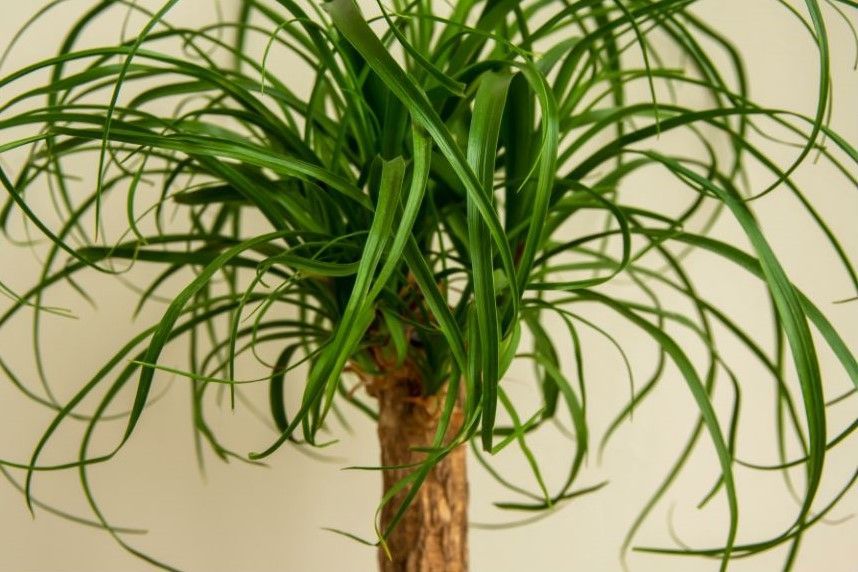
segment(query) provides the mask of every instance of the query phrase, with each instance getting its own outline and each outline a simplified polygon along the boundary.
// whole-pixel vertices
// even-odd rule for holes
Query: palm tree
[[[381,571],[463,571],[468,569],[468,450],[517,498],[498,506],[528,517],[553,510],[604,487],[579,479],[593,447],[582,331],[593,331],[615,344],[633,377],[642,368],[624,354],[617,333],[588,317],[585,308],[603,308],[656,346],[656,364],[643,385],[636,385],[602,438],[601,447],[671,370],[679,372],[698,410],[698,421],[685,448],[634,526],[630,536],[681,471],[697,442],[708,438],[721,470],[704,503],[716,497],[729,508],[720,546],[649,548],[649,552],[715,558],[724,571],[732,560],[786,545],[785,571],[791,569],[804,536],[854,484],[853,476],[833,499],[819,495],[827,453],[850,437],[856,421],[843,429],[828,427],[827,408],[856,394],[858,368],[853,353],[820,309],[790,281],[754,214],[755,199],[773,192],[792,194],[819,228],[856,291],[858,282],[850,256],[791,176],[809,157],[830,161],[853,187],[857,151],[829,125],[831,79],[826,21],[839,14],[854,18],[854,1],[791,8],[816,46],[820,65],[818,106],[813,116],[761,106],[749,99],[742,57],[724,36],[694,14],[693,0],[458,0],[447,3],[417,0],[367,4],[369,19],[353,1],[241,0],[234,16],[191,28],[170,25],[170,12],[181,0],[154,3],[98,1],[69,28],[58,54],[2,76],[0,111],[0,154],[27,152],[19,167],[0,166],[0,182],[8,195],[1,219],[4,230],[19,217],[50,244],[41,255],[42,274],[28,292],[2,287],[12,300],[0,327],[25,310],[40,321],[67,311],[46,304],[48,290],[67,283],[92,300],[77,276],[95,273],[125,281],[139,293],[138,310],[162,303],[158,321],[118,347],[67,402],[56,397],[48,383],[35,388],[2,363],[7,378],[23,393],[55,413],[29,460],[2,459],[3,473],[21,472],[26,503],[33,509],[32,484],[41,470],[76,470],[99,525],[131,553],[167,570],[172,566],[136,549],[102,514],[86,477],[89,467],[112,460],[139,428],[160,371],[188,380],[197,453],[261,462],[289,443],[310,449],[327,446],[342,407],[352,405],[377,423],[384,486],[373,539]],[[734,375],[732,352],[721,350],[719,330],[762,365],[773,387],[779,461],[768,467],[737,461],[741,389],[760,380]],[[698,255],[724,261],[763,284],[771,305],[773,348],[756,339],[743,323],[700,293],[688,262]],[[798,499],[794,520],[763,539],[739,534],[738,467],[781,472]],[[249,383],[266,384],[275,437],[248,456],[225,447],[205,413],[223,395],[233,407],[251,406],[241,391]],[[555,485],[543,475],[546,464],[527,443],[538,433],[559,428],[570,441],[567,476]],[[93,452],[92,437],[129,386],[135,394],[121,438],[108,453]],[[140,32],[114,45],[83,47],[86,28],[97,21],[121,24],[124,17],[144,18]],[[518,402],[503,381],[511,363],[529,361],[542,402],[534,410]],[[59,431],[76,420],[86,426],[78,455],[58,465],[45,462],[42,453]],[[493,468],[492,457],[510,446],[518,449],[533,473],[532,489],[511,482]],[[816,349],[827,345],[855,387],[840,396],[824,388]],[[684,193],[678,210],[657,188],[631,198],[628,191],[641,172],[665,173]],[[165,364],[161,353],[186,339],[190,356],[182,368]],[[729,219],[743,230],[743,243],[719,240],[711,229]],[[77,185],[70,166],[89,161],[94,184]],[[251,359],[266,367],[264,376],[245,380],[235,372]],[[137,264],[155,267],[147,282],[131,283],[125,274]],[[762,142],[794,148],[793,158],[781,165]],[[714,390],[731,387],[732,407],[716,412]],[[703,351],[690,352],[672,331],[685,328]],[[764,184],[747,179],[748,164],[771,173]],[[274,53],[289,53],[290,66],[272,66]],[[666,141],[676,132],[688,138],[678,151]],[[289,401],[287,381],[301,386],[300,399]],[[46,193],[55,212],[36,207]],[[310,71],[308,82],[295,81],[299,67]],[[108,229],[124,218],[118,237]]]

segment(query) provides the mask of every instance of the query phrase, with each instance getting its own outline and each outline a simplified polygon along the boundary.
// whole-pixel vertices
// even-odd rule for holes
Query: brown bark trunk
[[[383,572],[468,572],[467,516],[468,502],[465,446],[459,446],[431,470],[409,508],[386,540],[392,559],[383,550],[379,549],[379,569]],[[421,396],[421,382],[397,372],[372,384],[371,391],[378,399],[379,407],[378,433],[381,449],[381,463],[385,466],[408,465],[425,459],[426,454],[413,449],[431,446],[443,406],[444,392],[434,396]],[[382,508],[381,521],[382,530],[386,529],[408,491],[406,487]],[[414,470],[414,468],[383,470],[383,489],[386,493],[394,484]],[[457,405],[447,435],[454,435],[461,427],[462,413]]]

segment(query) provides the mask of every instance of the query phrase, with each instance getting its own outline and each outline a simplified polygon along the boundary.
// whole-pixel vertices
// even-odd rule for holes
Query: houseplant
[[[52,242],[41,279],[31,291],[14,293],[3,323],[19,312],[63,313],[43,302],[46,290],[92,270],[122,277],[127,264],[158,264],[158,274],[140,289],[141,307],[167,294],[161,321],[123,346],[69,403],[55,401],[48,386],[34,390],[7,368],[9,381],[57,413],[29,461],[3,459],[4,469],[23,471],[27,503],[35,475],[42,470],[77,470],[97,521],[131,551],[164,568],[170,565],[135,551],[101,514],[90,493],[86,468],[109,460],[132,437],[151,395],[156,372],[176,374],[192,384],[194,423],[200,442],[225,459],[239,454],[225,448],[203,414],[219,386],[235,401],[244,382],[267,383],[278,437],[249,456],[263,460],[289,441],[320,448],[336,404],[351,403],[378,422],[385,490],[378,517],[379,565],[384,570],[454,570],[467,568],[465,444],[483,461],[507,447],[518,447],[533,470],[535,490],[509,486],[520,498],[502,507],[528,515],[560,506],[590,490],[575,488],[590,445],[579,329],[599,327],[577,311],[584,304],[607,307],[659,345],[659,367],[616,418],[620,424],[645,399],[671,362],[680,371],[701,412],[688,451],[708,433],[722,469],[711,496],[730,508],[723,547],[662,550],[728,561],[786,544],[789,570],[805,531],[824,517],[832,502],[817,496],[827,450],[847,440],[853,427],[827,432],[824,394],[811,329],[833,350],[853,383],[858,383],[856,359],[819,309],[791,284],[752,214],[753,199],[774,191],[795,193],[827,238],[855,285],[855,273],[842,246],[790,177],[800,163],[815,155],[834,162],[852,186],[856,151],[827,125],[829,85],[825,11],[810,1],[803,15],[820,54],[819,105],[813,117],[757,106],[748,99],[742,62],[728,42],[694,15],[689,2],[455,2],[450,8],[422,0],[378,7],[369,24],[350,0],[301,4],[285,0],[243,1],[233,19],[192,30],[167,24],[174,0],[148,9],[135,3],[101,1],[74,24],[57,57],[12,72],[0,81],[3,90],[46,70],[48,81],[3,100],[0,128],[29,130],[27,135],[4,138],[0,153],[30,148],[22,167],[2,170],[0,181],[8,194],[2,222],[20,215]],[[737,408],[717,416],[710,397],[718,379],[742,388],[712,335],[715,326],[726,328],[767,368],[777,390],[780,468],[801,467],[806,475],[793,524],[764,541],[737,539],[738,504],[734,481]],[[711,253],[760,278],[770,294],[777,346],[765,349],[734,320],[699,295],[684,263],[690,250]],[[548,487],[527,438],[561,416],[574,436],[569,476],[557,489]],[[689,202],[679,214],[664,211],[663,197],[647,198],[644,207],[627,202],[623,183],[642,169],[668,172],[687,188]],[[142,31],[124,43],[102,48],[77,48],[88,23],[124,12],[145,16]],[[135,398],[121,441],[107,454],[91,452],[90,439],[123,388],[134,384]],[[517,407],[500,381],[513,360],[532,360],[544,403],[535,412]],[[88,426],[78,458],[57,466],[40,461],[41,452],[57,431],[77,418]],[[287,49],[317,72],[308,93],[299,95],[288,74],[268,65],[267,53]],[[279,349],[263,380],[236,379],[235,359],[273,345]],[[799,142],[792,160],[780,166],[753,141],[758,132]],[[118,194],[124,202],[127,232],[109,243],[105,237],[106,200]],[[707,231],[718,217],[733,217],[747,236],[749,247],[716,240]],[[688,328],[709,351],[697,366],[666,329],[670,323]],[[158,361],[166,344],[189,336],[192,357],[182,369]],[[74,189],[67,165],[88,157],[97,176],[88,194]],[[309,364],[301,401],[286,408],[284,380],[300,364]],[[700,153],[663,151],[657,138],[682,130],[696,138]],[[567,360],[546,325],[547,315],[560,320],[575,355]],[[57,215],[47,216],[33,210],[31,197],[47,188],[56,197]],[[773,175],[762,187],[745,182],[745,164],[759,163]],[[665,64],[655,36],[688,59],[683,70]],[[606,218],[601,232],[580,233],[575,222],[593,216]],[[679,310],[661,303],[664,288],[684,298],[690,309]],[[689,106],[674,88],[706,93],[706,105]],[[633,281],[639,297],[619,296],[610,288],[620,280]],[[254,37],[264,37],[267,49],[257,58],[247,47]],[[791,384],[784,355],[789,348],[799,384]],[[710,44],[729,57],[726,69],[715,61]],[[798,441],[802,454],[788,456],[785,442]],[[682,469],[684,452],[666,482]],[[81,405],[98,394],[94,411]]]

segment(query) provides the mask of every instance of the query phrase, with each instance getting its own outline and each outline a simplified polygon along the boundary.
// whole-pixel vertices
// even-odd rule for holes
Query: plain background
[[[378,454],[372,425],[356,414],[349,417],[354,432],[324,452],[333,459],[323,463],[288,448],[270,458],[267,470],[236,462],[226,465],[208,456],[206,479],[198,473],[193,453],[187,390],[180,381],[160,380],[167,393],[144,417],[139,431],[114,462],[91,470],[94,491],[112,524],[146,528],[148,535],[125,537],[136,547],[184,570],[213,572],[373,570],[375,551],[322,529],[329,526],[369,537],[380,486],[377,473],[340,470],[351,464],[375,464]],[[580,485],[610,480],[609,488],[571,503],[548,518],[521,528],[471,532],[473,571],[618,571],[618,549],[626,530],[683,445],[694,420],[695,408],[679,376],[672,369],[657,391],[618,434],[600,465],[593,454]],[[746,54],[752,97],[767,105],[812,113],[816,102],[817,55],[804,29],[774,0],[702,0],[694,9],[716,28],[725,32]],[[33,521],[17,491],[0,479],[0,572],[85,572],[150,570],[149,565],[126,554],[105,532],[69,523],[38,509]],[[159,317],[157,305],[132,324],[128,315],[136,296],[114,281],[88,276],[83,284],[100,295],[96,311],[70,291],[54,290],[48,302],[73,308],[81,320],[48,320],[44,335],[49,354],[47,375],[66,399],[123,341]],[[825,310],[853,349],[858,341],[858,304],[832,305],[832,301],[854,295],[821,236],[785,191],[781,190],[754,204],[764,227],[792,278]],[[723,495],[701,511],[694,508],[717,476],[717,464],[705,436],[688,468],[637,536],[638,545],[673,546],[669,528],[692,546],[715,546],[723,540],[726,510]],[[740,318],[763,344],[771,338],[760,287],[751,279],[701,254],[688,261],[701,291]],[[858,193],[828,165],[807,163],[795,177],[854,257],[858,252]],[[738,470],[743,509],[740,539],[752,541],[773,535],[787,525],[796,509],[779,476]],[[734,364],[745,386],[739,458],[773,463],[771,384],[747,356],[737,352]],[[835,111],[832,123],[849,142],[858,143],[858,74],[852,68],[856,48],[843,21],[827,9],[832,48]],[[822,525],[806,536],[796,571],[853,572],[858,569],[858,519]],[[0,380],[0,458],[24,461],[51,416],[26,401],[4,380]],[[594,335],[588,337],[587,371],[592,383],[593,426],[602,430],[627,397],[623,367],[611,345]],[[93,3],[73,0],[50,14],[13,52],[2,73],[49,54],[73,17]],[[271,431],[241,408],[236,414],[211,408],[227,444],[243,454],[271,441]],[[475,463],[471,464],[472,518],[475,523],[503,523],[519,517],[493,509],[491,502],[511,498]],[[74,473],[39,475],[34,490],[37,498],[74,513],[90,516]],[[30,354],[30,325],[26,315],[0,333],[0,352],[28,384],[37,384]],[[38,267],[29,250],[0,242],[0,270],[3,280],[20,291],[35,280]],[[831,497],[855,470],[858,448],[853,439],[832,453],[819,503]],[[628,561],[633,571],[689,571],[718,569],[715,561],[630,554]],[[1,0],[0,43],[1,47],[32,13],[47,2]],[[534,442],[553,483],[559,481],[570,451],[567,440],[547,437]],[[172,22],[188,24],[211,18],[212,1],[183,0],[171,15]],[[652,348],[636,335],[628,335],[623,344],[643,380],[651,365]],[[848,380],[829,353],[822,351],[826,390],[829,398],[849,389]],[[504,382],[521,401],[535,400],[528,367],[514,367]],[[516,452],[498,458],[498,464],[513,481],[533,486],[526,466]],[[858,416],[858,402],[853,398],[831,409],[831,435]],[[783,549],[731,567],[735,570],[780,570]],[[77,448],[77,434],[62,433],[44,460],[58,461]],[[858,491],[852,490],[830,517],[834,522],[858,511]],[[91,44],[116,41],[119,26],[106,23],[90,31]],[[636,182],[644,192],[655,193],[668,181],[654,171]],[[726,220],[715,229],[719,236],[742,242],[734,225]],[[729,403],[729,391],[721,389],[714,398],[722,411]],[[752,182],[761,189],[771,178],[752,171]],[[773,151],[784,163],[794,156],[794,149]],[[182,352],[174,348],[164,358],[180,365]],[[614,329],[621,324],[606,314],[600,323]],[[725,355],[737,346],[723,335]]]

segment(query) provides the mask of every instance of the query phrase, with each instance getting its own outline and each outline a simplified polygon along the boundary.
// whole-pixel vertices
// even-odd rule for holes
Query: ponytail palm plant
[[[18,219],[47,242],[39,252],[41,275],[27,292],[2,286],[11,301],[0,319],[4,329],[25,311],[39,324],[67,313],[47,303],[50,291],[64,284],[97,301],[77,280],[82,273],[125,282],[158,321],[123,343],[93,339],[112,352],[67,402],[3,364],[5,378],[55,415],[28,459],[2,458],[0,469],[20,487],[31,510],[39,504],[32,493],[42,471],[77,471],[94,516],[86,522],[103,528],[131,553],[167,570],[173,566],[133,547],[124,530],[111,525],[93,498],[87,471],[114,458],[139,428],[162,374],[187,381],[197,452],[261,462],[289,443],[309,449],[327,446],[343,409],[351,406],[377,423],[383,486],[373,539],[352,538],[378,547],[381,571],[462,571],[468,569],[466,449],[510,492],[499,506],[524,519],[561,508],[584,494],[610,494],[610,489],[579,478],[587,461],[667,375],[680,376],[699,411],[690,439],[635,523],[627,543],[699,445],[714,449],[720,469],[704,502],[724,503],[723,541],[713,546],[642,547],[663,555],[710,558],[723,570],[733,561],[785,545],[784,571],[792,568],[803,537],[851,489],[855,475],[827,497],[821,491],[826,455],[852,437],[857,421],[840,428],[827,423],[829,405],[855,397],[858,362],[822,310],[790,281],[755,216],[755,199],[770,193],[791,193],[821,232],[853,288],[837,311],[849,311],[858,283],[849,254],[792,176],[809,157],[829,161],[853,189],[858,151],[830,126],[829,19],[855,17],[856,3],[844,0],[790,7],[819,58],[818,106],[810,116],[753,103],[742,58],[727,38],[694,14],[694,0],[393,0],[389,2],[236,0],[214,24],[172,26],[169,12],[184,1],[105,0],[93,3],[69,28],[56,55],[0,77],[0,154],[17,158],[0,164],[0,181],[7,195],[0,221],[6,231]],[[625,333],[647,336],[655,349],[656,368],[625,362],[641,378],[604,434],[595,435],[589,421],[583,330],[598,332],[622,350]],[[772,348],[749,333],[748,326],[699,292],[688,260],[719,259],[760,281],[771,303]],[[734,361],[750,357],[762,366],[775,392],[771,418],[777,429],[775,465],[738,462],[740,392],[755,380],[734,374]],[[792,520],[765,534],[742,533],[735,473],[741,470],[782,471],[798,500]],[[223,395],[234,408],[247,406],[241,391],[250,383],[267,386],[267,412],[277,433],[253,452],[229,450],[205,415]],[[531,362],[540,405],[519,403],[503,381],[513,362]],[[41,453],[65,427],[78,422],[85,427],[78,453],[60,463],[47,463]],[[507,447],[520,451],[533,475],[531,489],[509,481],[491,461]],[[817,347],[824,345],[837,357],[853,389],[839,395],[822,380]],[[89,26],[143,22],[116,44],[83,48]],[[569,439],[568,459],[542,458],[528,441],[557,427]],[[683,195],[677,200],[655,185],[632,195],[640,173],[666,174]],[[120,416],[122,436],[105,450],[91,443],[102,423]],[[722,219],[731,219],[745,235],[735,243],[719,240],[711,230]],[[161,353],[179,342],[190,348],[186,364],[166,363]],[[587,316],[597,306],[626,323],[619,332]],[[557,484],[542,475],[545,464],[563,461],[570,468]],[[729,388],[733,405],[722,411],[712,401],[718,383]],[[249,380],[235,374],[240,363],[256,361],[265,372]],[[745,351],[721,351],[715,330],[726,332]],[[117,414],[117,397],[130,388],[135,398],[128,412]],[[151,266],[146,282],[128,279],[131,266]],[[682,329],[705,351],[690,351],[675,330]],[[768,180],[750,182],[748,166],[769,173]],[[778,161],[767,148],[782,145],[793,154]],[[46,2],[31,24],[62,3]],[[75,178],[85,167],[93,173],[90,182]],[[291,386],[300,386],[300,399],[288,399]],[[27,41],[29,22],[13,41]]]

